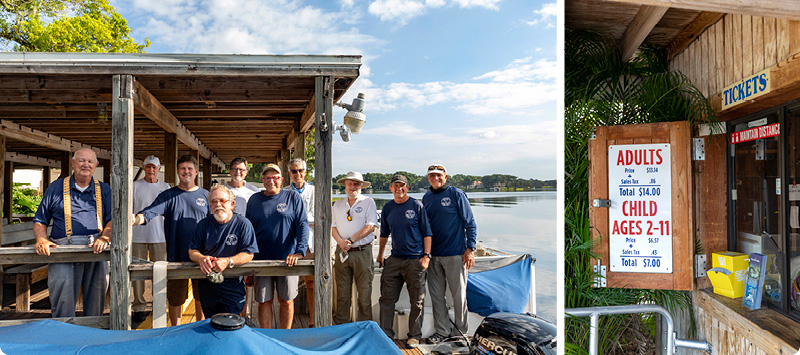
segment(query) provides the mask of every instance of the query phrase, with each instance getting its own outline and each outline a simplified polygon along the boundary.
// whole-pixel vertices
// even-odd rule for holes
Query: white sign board
[[[617,272],[661,273],[672,273],[671,167],[670,160],[670,145],[666,143],[658,144],[613,145],[608,147],[608,173],[609,197],[611,204],[609,211],[609,257],[610,271]]]

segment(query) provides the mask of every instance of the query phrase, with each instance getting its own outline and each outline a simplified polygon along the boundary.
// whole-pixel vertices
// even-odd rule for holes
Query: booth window
[[[800,321],[800,241],[800,105],[795,104],[776,107],[753,115],[730,121],[728,125],[728,182],[729,250],[745,253],[761,253],[768,257],[762,302],[769,307]],[[757,139],[754,135],[740,134],[746,138],[733,143],[731,137],[736,133],[779,123],[780,134]]]

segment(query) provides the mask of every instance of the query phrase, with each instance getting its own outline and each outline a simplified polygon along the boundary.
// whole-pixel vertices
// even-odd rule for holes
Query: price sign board
[[[672,258],[671,173],[670,144],[652,144],[608,145],[608,183],[611,206],[609,210],[609,257],[610,271],[617,272],[661,273],[672,273]]]

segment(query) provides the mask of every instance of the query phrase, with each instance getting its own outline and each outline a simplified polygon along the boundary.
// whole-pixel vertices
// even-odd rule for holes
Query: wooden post
[[[51,168],[48,166],[44,166],[42,172],[42,186],[41,193],[43,194],[47,189],[49,187],[50,181]]]
[[[71,152],[65,151],[66,152],[62,152],[61,165],[61,170],[60,174],[58,178],[59,179],[67,177],[71,174],[70,164],[71,156]]]
[[[0,198],[5,199],[5,191],[6,187],[5,180],[5,163],[0,166]],[[1,135],[0,136],[0,155],[5,161],[6,143],[6,137]],[[0,218],[0,244],[2,241],[2,218]],[[0,302],[2,299],[2,294],[0,294]],[[2,285],[0,285],[0,292],[2,289]],[[0,271],[0,277],[2,277],[2,273]],[[0,279],[0,284],[2,284],[2,279]],[[6,217],[4,214],[2,217]],[[9,222],[10,224],[10,217]]]
[[[284,142],[284,146],[280,152],[280,160],[279,165],[283,173],[283,187],[288,186],[291,182],[291,175],[289,169],[290,156],[290,152],[288,148]]]
[[[3,180],[3,192],[2,196],[3,200],[3,215],[7,220],[7,224],[12,224],[13,214],[13,179],[14,163],[10,161],[4,161]]]
[[[315,158],[315,202],[315,259],[315,275],[314,300],[315,306],[314,313],[315,325],[323,327],[332,325],[332,283],[330,241],[331,237],[332,181],[332,140],[333,76],[316,76],[315,81],[315,137],[316,141]]]
[[[298,158],[306,160],[305,145],[305,139],[307,132],[300,132],[296,138],[294,142],[293,153],[294,158]]]
[[[202,158],[203,185],[201,186],[207,190],[210,189],[212,180],[211,164],[211,159]]]
[[[110,280],[111,297],[110,304],[110,328],[116,330],[130,330],[131,324],[131,288],[130,275],[128,270],[131,260],[131,216],[133,212],[132,203],[133,138],[134,113],[133,102],[133,77],[129,75],[113,75],[112,115],[112,157],[111,168],[112,205]]]
[[[189,154],[193,155],[198,162],[198,174],[195,179],[195,184],[202,187],[200,183],[200,174],[199,165],[200,163],[202,158],[199,151],[197,150],[191,150]]]
[[[111,161],[109,160],[101,160],[103,168],[103,182],[109,183],[111,180]]]
[[[164,173],[164,181],[171,186],[177,186],[177,160],[178,156],[177,139],[177,135],[173,133],[165,132],[164,157],[162,170]]]

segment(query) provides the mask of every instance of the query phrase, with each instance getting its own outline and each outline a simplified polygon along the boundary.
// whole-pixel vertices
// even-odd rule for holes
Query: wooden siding
[[[708,290],[699,290],[694,292],[694,308],[697,325],[697,339],[704,339],[710,343],[715,354],[760,355],[784,355],[795,354],[800,342],[800,333],[795,322],[776,312],[765,308],[755,311],[750,311],[741,306],[741,298],[731,299],[713,294]]]
[[[723,88],[743,78],[775,65],[790,58],[791,54],[800,52],[800,21],[733,14],[727,14],[697,37],[697,39],[681,52],[676,55],[670,63],[670,69],[683,72],[707,98],[719,94]]]

